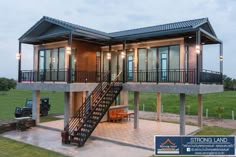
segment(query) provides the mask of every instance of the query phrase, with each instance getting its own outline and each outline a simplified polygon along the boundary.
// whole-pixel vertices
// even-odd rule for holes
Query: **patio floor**
[[[152,150],[154,149],[154,135],[179,135],[179,124],[172,123],[160,122],[148,120],[144,120],[140,119],[139,122],[139,129],[134,129],[133,126],[133,121],[126,121],[114,123],[108,122],[103,122],[99,124],[92,134],[92,137],[115,142],[126,144],[132,146],[149,149]],[[56,121],[43,123],[40,124],[41,127],[50,128],[57,130],[63,130],[63,126],[64,120],[60,120]],[[198,130],[199,128],[195,126],[186,125],[186,134],[190,134]]]

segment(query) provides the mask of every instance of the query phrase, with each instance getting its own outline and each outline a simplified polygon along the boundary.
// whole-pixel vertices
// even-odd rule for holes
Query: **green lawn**
[[[14,118],[15,107],[19,106],[23,106],[25,103],[26,98],[32,98],[32,91],[26,90],[12,90],[8,92],[1,92],[0,95],[0,119],[7,119]],[[51,109],[48,114],[53,113],[63,113],[64,106],[63,108],[64,99],[63,92],[56,92],[42,91],[41,93],[41,97],[49,97],[50,99]]]
[[[59,120],[61,120],[61,118],[58,118],[54,116],[50,115],[44,117],[40,117],[40,121],[41,123],[46,122],[54,121]]]
[[[196,135],[230,135],[235,131],[232,129],[219,127],[213,126],[204,126],[202,130],[197,133]]]
[[[221,93],[205,94],[203,96],[203,107],[204,117],[205,115],[206,109],[208,109],[208,116],[214,117],[218,117],[218,115],[215,111],[220,107],[224,107],[224,112],[222,116],[222,118],[226,118],[231,119],[232,117],[232,109],[235,113],[235,119],[236,117],[236,91],[226,91]],[[163,95],[162,93],[162,102],[164,110],[164,112],[177,113],[178,115],[179,111],[179,95],[177,94],[168,94],[164,93]],[[140,93],[140,110],[143,110],[143,104],[145,104],[145,111],[156,111],[156,94],[154,93]],[[197,106],[198,100],[197,95],[186,95],[186,114],[197,115],[197,111],[198,107]],[[132,92],[129,92],[129,108],[133,110],[133,97],[134,97]]]
[[[0,157],[34,157],[32,156],[39,157],[65,157],[65,156],[58,153],[54,152],[44,149],[27,144],[26,144],[9,139],[8,138],[0,137]]]
[[[212,117],[218,117],[216,111],[218,107],[224,107],[224,112],[222,117],[230,119],[232,111],[233,109],[236,115],[236,91],[226,91],[222,93],[207,94],[203,95],[203,111],[205,116],[206,107],[208,110],[208,115]],[[17,90],[13,90],[4,93],[0,93],[0,119],[5,119],[14,118],[14,111],[16,106],[23,106],[26,98],[31,98],[33,92],[30,91]],[[48,113],[63,113],[64,106],[63,108],[64,99],[63,92],[54,92],[42,91],[41,94],[42,97],[50,97],[51,111]],[[164,108],[164,112],[179,113],[179,99],[178,94],[167,94],[163,93],[162,96],[162,103]],[[145,111],[156,111],[156,93],[140,93],[140,110],[144,109],[143,108],[143,104],[145,104]],[[187,114],[197,115],[197,95],[186,95],[186,106],[189,106],[186,109]],[[133,93],[129,91],[129,104],[130,104],[129,108],[133,110]]]

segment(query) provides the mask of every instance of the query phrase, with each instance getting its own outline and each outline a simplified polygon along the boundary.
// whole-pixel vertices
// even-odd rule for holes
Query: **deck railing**
[[[178,69],[166,69],[168,70],[148,71],[127,71],[124,76],[120,76],[119,80],[123,82],[144,82],[167,83],[179,83],[200,84],[198,83],[207,84],[222,84],[222,80],[223,78],[221,73],[207,70],[202,70],[199,74],[199,78],[195,69],[186,70]],[[59,71],[51,70],[45,70],[43,71],[21,71],[21,81],[24,82],[68,82],[68,78],[71,79],[69,82],[81,82],[85,83],[100,82],[105,76],[103,72],[89,71],[76,71],[72,70],[69,74],[68,70],[57,70]],[[117,74],[111,74],[111,80],[115,75]],[[68,75],[71,74],[71,77]]]

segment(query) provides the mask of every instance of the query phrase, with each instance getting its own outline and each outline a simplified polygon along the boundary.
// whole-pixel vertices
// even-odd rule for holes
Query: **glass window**
[[[121,56],[121,52],[119,52],[118,61],[118,73],[122,71],[124,70],[122,69],[123,67],[123,58]]]
[[[161,80],[167,80],[168,76],[167,74],[168,70],[167,72],[168,66],[168,47],[163,47],[159,48],[159,66],[160,74],[159,72]]]
[[[179,58],[180,60],[179,46],[171,46],[169,47],[170,51],[169,49],[170,64],[170,69],[174,70],[175,69],[179,69],[180,63],[178,62],[180,62]]]
[[[147,62],[146,57],[146,49],[138,49],[138,69],[139,67],[138,71],[141,72],[146,72],[146,60]]]
[[[112,80],[115,79],[115,78],[117,74],[117,56],[116,52],[112,52],[111,55],[111,72]]]
[[[156,63],[157,55],[156,55],[157,53],[157,49],[156,48],[152,48],[148,50],[148,71],[156,71]]]
[[[65,80],[65,72],[64,74],[65,68],[65,48],[59,48],[59,58],[58,69],[59,67],[58,72],[59,70],[58,75],[58,80],[61,81]]]
[[[40,50],[39,53],[39,78],[40,80],[51,81],[64,81],[65,79],[65,48],[53,48],[55,49]]]
[[[63,70],[65,70],[65,48],[59,48],[59,64],[58,62],[59,66],[58,66],[60,71]]]
[[[127,55],[127,78],[129,81],[133,81],[134,77],[133,76],[133,67],[134,69],[133,64],[133,54],[134,56],[133,52],[128,52]]]
[[[104,52],[103,55],[104,53],[103,58],[104,63],[103,66],[104,64],[103,70],[104,68],[104,72],[108,72],[109,70],[109,64],[108,66],[109,62],[107,58],[107,53],[109,52]]]

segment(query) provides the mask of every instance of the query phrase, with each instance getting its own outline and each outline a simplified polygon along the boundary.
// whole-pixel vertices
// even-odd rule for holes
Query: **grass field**
[[[222,118],[228,118],[228,119],[232,118],[232,110],[236,113],[236,91],[226,91],[222,93],[207,94],[203,95],[203,105],[204,117],[207,108],[208,110],[208,115],[212,117],[218,117],[216,110],[220,107],[224,107],[224,113],[222,114]],[[0,93],[0,119],[5,119],[14,118],[14,112],[16,106],[23,106],[26,98],[31,98],[32,94],[32,91],[14,90],[4,93]],[[64,107],[63,108],[64,99],[63,92],[57,92],[41,91],[41,97],[50,97],[51,111],[48,113],[63,113]],[[162,96],[163,111],[173,113],[179,113],[179,98],[177,94],[167,94],[163,93]],[[143,104],[145,104],[145,111],[156,111],[156,93],[140,93],[140,110],[144,109],[143,108]],[[190,115],[197,115],[197,95],[186,95],[186,114]],[[133,110],[133,93],[129,91],[129,108]],[[236,120],[236,115],[235,118]]]
[[[15,107],[20,106],[24,106],[26,98],[32,98],[32,91],[26,90],[11,90],[11,91],[3,93],[1,91],[0,96],[0,119],[9,119],[14,118]],[[63,113],[64,109],[63,105],[64,101],[64,96],[62,92],[56,92],[42,91],[41,93],[41,97],[49,97],[50,99],[51,109],[49,113]]]
[[[53,152],[48,150],[37,147],[27,144],[26,144],[9,139],[8,138],[0,137],[0,157],[34,157],[32,156],[39,157],[65,157],[65,156],[58,153]]]
[[[235,130],[227,128],[218,127],[214,126],[204,126],[202,130],[197,133],[196,135],[213,135],[211,136],[216,135],[231,135]]]
[[[232,119],[232,110],[236,113],[236,91],[226,91],[221,93],[205,94],[203,96],[203,107],[204,117],[206,113],[206,109],[208,109],[208,116],[214,117],[218,117],[218,115],[216,111],[219,107],[223,107],[224,109],[224,113],[223,111],[222,118]],[[163,110],[164,112],[175,113],[179,114],[179,95],[177,94],[164,94],[166,93],[162,94],[162,100]],[[156,94],[154,93],[140,93],[140,110],[143,110],[143,104],[145,104],[145,111],[156,111]],[[198,100],[197,95],[186,95],[186,114],[191,115],[197,115],[197,111],[198,107],[197,106]],[[134,94],[131,92],[129,92],[129,106],[132,110],[133,108],[133,100]],[[236,120],[236,115],[235,118]]]

